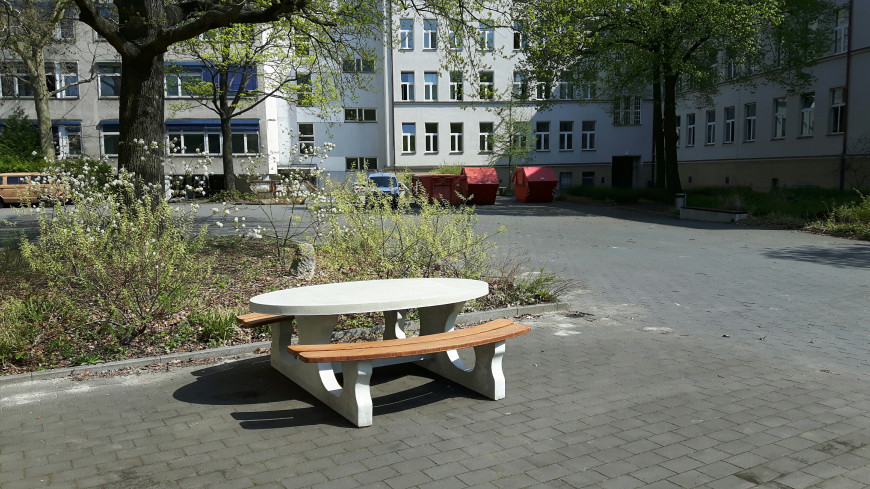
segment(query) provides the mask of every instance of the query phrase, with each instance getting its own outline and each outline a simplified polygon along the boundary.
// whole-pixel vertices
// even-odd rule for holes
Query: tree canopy
[[[694,90],[695,94],[712,95],[724,82],[751,82],[762,79],[794,86],[806,84],[812,77],[807,70],[829,47],[830,34],[826,27],[835,6],[827,0],[521,0],[517,4],[516,16],[529,34],[529,44],[524,63],[529,71],[544,79],[561,79],[594,84],[613,97],[652,94],[660,109],[656,126],[663,134],[654,136],[657,146],[657,162],[666,174],[657,184],[679,192],[680,184],[676,153],[676,110],[678,94]]]

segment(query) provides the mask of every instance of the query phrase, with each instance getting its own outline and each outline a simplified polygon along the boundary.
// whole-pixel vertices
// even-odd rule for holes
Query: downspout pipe
[[[845,190],[845,179],[847,166],[848,142],[849,117],[850,107],[849,102],[851,71],[852,51],[854,24],[853,26],[854,10],[854,0],[849,0],[848,28],[846,56],[845,81],[844,92],[843,96],[845,105],[844,124],[842,130],[842,145],[840,159],[840,179],[839,186],[840,190]]]

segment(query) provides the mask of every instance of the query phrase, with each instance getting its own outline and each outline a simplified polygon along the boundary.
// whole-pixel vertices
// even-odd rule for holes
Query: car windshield
[[[396,180],[394,177],[384,176],[373,176],[369,178],[379,187],[392,187],[396,186]]]

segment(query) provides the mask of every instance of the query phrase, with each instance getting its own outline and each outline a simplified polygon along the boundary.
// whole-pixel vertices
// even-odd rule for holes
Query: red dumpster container
[[[552,202],[555,191],[558,181],[555,171],[552,167],[518,167],[514,173],[513,178],[514,188],[517,201],[524,202]]]
[[[499,180],[495,168],[489,167],[463,167],[460,173],[467,178],[468,195],[472,196],[469,202],[478,205],[494,205],[499,185]]]
[[[467,181],[466,176],[460,175],[438,174],[417,174],[412,176],[412,184],[415,194],[419,194],[421,190],[426,192],[429,197],[429,202],[441,201],[445,201],[450,204],[455,205],[462,204],[464,198],[468,196]]]

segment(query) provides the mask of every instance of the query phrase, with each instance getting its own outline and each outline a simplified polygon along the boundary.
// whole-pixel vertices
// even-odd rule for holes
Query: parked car
[[[14,173],[0,173],[0,207],[11,204],[34,203],[42,200],[46,201],[53,200],[65,200],[65,187],[61,184],[53,182],[54,177],[38,173],[18,172]]]
[[[405,194],[405,186],[399,182],[397,176],[393,173],[372,173],[368,175],[369,185],[359,184],[355,185],[356,192],[366,192],[377,191],[391,198],[393,207],[396,207],[400,198]],[[362,199],[368,203],[368,194],[364,194]]]

